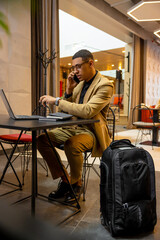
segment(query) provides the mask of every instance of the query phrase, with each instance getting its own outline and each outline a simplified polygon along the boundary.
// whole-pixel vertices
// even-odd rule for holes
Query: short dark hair
[[[72,60],[76,58],[77,58],[81,57],[83,61],[86,61],[90,59],[94,60],[94,58],[91,52],[85,49],[81,49],[83,50],[80,50],[73,55]]]

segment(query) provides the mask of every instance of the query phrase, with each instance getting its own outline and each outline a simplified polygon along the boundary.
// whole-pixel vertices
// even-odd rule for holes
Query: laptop
[[[0,95],[6,108],[6,110],[7,110],[10,117],[11,118],[15,120],[37,120],[41,117],[40,116],[36,115],[29,116],[25,115],[16,115],[14,114],[12,109],[5,94],[3,89],[0,89]]]
[[[39,118],[39,120],[44,121],[54,121],[63,120],[61,121],[65,120],[68,120],[72,118],[73,116],[73,115],[61,112],[57,112],[55,113],[51,113],[46,117]]]

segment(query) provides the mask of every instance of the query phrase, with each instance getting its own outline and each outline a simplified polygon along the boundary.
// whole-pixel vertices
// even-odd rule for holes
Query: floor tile
[[[96,173],[91,169],[86,195],[86,201],[80,200],[81,212],[72,217],[67,221],[61,225],[60,224],[59,230],[63,233],[71,234],[70,240],[71,238],[78,240],[80,239],[85,240],[85,239],[100,240],[109,240],[116,239],[111,236],[109,231],[104,228],[101,224],[100,219],[100,201],[99,186],[100,180]],[[48,200],[41,200],[39,197],[36,201],[36,218],[49,226],[54,226],[69,214],[73,212],[72,208],[67,207],[58,203],[49,203]],[[157,224],[155,227],[154,232],[149,234],[130,237],[118,238],[120,240],[124,239],[127,240],[131,239],[134,240],[140,239],[143,240],[160,240],[160,156],[160,148],[154,146],[153,150],[151,146],[140,146],[143,147],[148,151],[149,151],[154,160],[156,172],[156,183],[157,205]],[[53,181],[50,174],[46,178],[46,173],[44,169],[38,164],[38,192],[47,196],[51,191],[56,190],[59,180]],[[31,194],[31,162],[29,165],[29,169],[26,173],[25,178],[25,183],[22,191],[17,191],[11,194],[1,197],[0,198],[1,201],[5,201],[5,203],[9,205],[15,201],[20,199]],[[116,126],[120,130],[116,134],[116,139],[128,138],[134,143],[136,138],[137,130],[127,130],[122,127],[124,126]],[[30,214],[30,208],[31,204],[30,199],[15,205],[16,207],[22,211],[24,215],[29,216]],[[5,177],[6,180],[16,183],[17,181],[15,177],[11,168],[9,168]],[[21,160],[19,157],[14,164],[16,171],[21,180]],[[1,194],[9,190],[16,188],[3,183],[0,186],[0,194]],[[5,156],[0,156],[0,174],[2,174],[2,171],[6,162]],[[95,167],[99,173],[99,158]],[[65,160],[64,154],[62,151],[62,159]]]

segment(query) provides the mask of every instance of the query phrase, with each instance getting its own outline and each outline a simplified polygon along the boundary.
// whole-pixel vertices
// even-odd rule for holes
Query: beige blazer
[[[90,130],[94,133],[95,137],[94,145],[93,148],[92,152],[92,156],[101,156],[103,152],[109,145],[111,141],[108,131],[106,116],[109,106],[110,101],[113,94],[113,87],[112,83],[110,83],[108,79],[104,77],[98,72],[86,93],[83,102],[83,104],[79,104],[78,105],[80,96],[84,83],[84,81],[81,82],[74,88],[72,96],[70,98],[64,99],[59,101],[59,111],[63,111],[73,115],[77,117],[86,118],[98,119],[100,121],[99,122],[86,126],[86,128]]]

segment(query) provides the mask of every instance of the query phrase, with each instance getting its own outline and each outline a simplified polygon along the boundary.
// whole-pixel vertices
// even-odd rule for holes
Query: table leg
[[[159,146],[158,137],[159,127],[155,126],[154,126],[152,130],[152,145],[155,146]],[[153,112],[153,121],[154,123],[158,123],[159,121],[159,110],[158,109],[154,109]]]
[[[159,145],[158,140],[158,132],[159,128],[157,127],[153,127],[152,132],[152,145],[154,146],[158,146]]]
[[[37,195],[37,153],[36,138],[36,131],[32,131],[32,192],[31,207],[31,212],[32,216],[35,216],[35,199]]]

